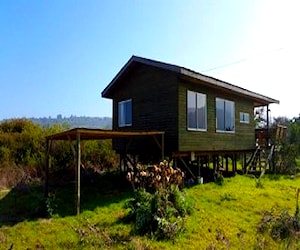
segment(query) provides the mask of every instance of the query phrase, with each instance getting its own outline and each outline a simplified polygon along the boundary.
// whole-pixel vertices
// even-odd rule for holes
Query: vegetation
[[[186,215],[190,213],[191,208],[183,192],[179,190],[179,186],[183,186],[183,181],[184,173],[179,169],[175,169],[166,161],[159,163],[159,165],[151,167],[141,166],[138,167],[137,171],[132,171],[128,173],[127,177],[134,189],[134,197],[128,202],[126,207],[130,209],[127,218],[134,222],[136,233],[143,235],[147,234],[153,236],[154,236],[158,239],[170,239],[174,240],[179,233],[184,230],[184,220]],[[136,189],[137,184],[139,187]]]
[[[290,174],[294,174],[298,172],[297,165],[297,160],[300,156],[300,116],[294,118],[290,120],[285,117],[278,117],[274,119],[272,126],[275,127],[280,124],[287,127],[287,134],[285,138],[279,145],[279,147],[275,148],[275,159],[276,165],[273,173]]]
[[[82,187],[82,213],[78,216],[73,216],[75,210],[69,209],[74,207],[73,197],[74,187],[68,186],[55,190],[56,200],[56,208],[51,219],[44,219],[32,214],[42,192],[38,187],[30,187],[25,193],[18,193],[18,199],[14,200],[14,190],[1,192],[0,209],[0,249],[9,249],[13,244],[13,249],[99,249],[216,249],[286,249],[287,239],[275,239],[266,231],[258,230],[267,211],[271,212],[276,208],[275,216],[281,216],[281,211],[286,211],[290,214],[295,214],[295,197],[296,191],[300,184],[300,178],[296,177],[292,179],[282,176],[274,180],[267,175],[263,176],[263,188],[255,188],[255,180],[246,176],[237,176],[230,178],[225,178],[222,186],[212,183],[197,185],[185,190],[187,196],[192,199],[193,213],[185,218],[185,230],[178,235],[173,241],[157,241],[155,237],[143,236],[136,234],[134,223],[128,223],[127,215],[131,209],[124,208],[131,198],[130,186],[123,182],[115,175],[103,176],[92,185]],[[296,249],[300,247],[299,235],[295,234],[288,245]],[[13,218],[9,221],[5,220],[7,213],[15,217],[18,213],[18,218]]]
[[[279,210],[277,205],[270,210],[272,211],[265,211],[260,224],[258,226],[258,232],[265,235],[267,231],[269,237],[271,236],[273,240],[277,241],[282,243],[286,249],[298,249],[300,241],[300,222],[299,199],[299,194],[300,190],[297,187],[296,196],[296,206],[295,213],[292,215],[289,214],[288,210]]]
[[[59,125],[55,125],[43,128],[29,120],[23,119],[15,119],[0,123],[0,188],[7,188],[33,181],[41,181],[44,175],[43,170],[45,164],[46,144],[46,136],[55,133],[60,132],[69,128],[69,124]],[[91,169],[94,171],[101,171],[115,166],[116,159],[116,155],[112,149],[110,140],[104,141],[87,141],[82,145],[83,149],[82,160],[86,170]],[[72,175],[73,167],[74,162],[73,153],[70,146],[70,142],[59,142],[53,144],[51,155],[52,165],[51,173],[53,174],[55,180],[55,172],[61,175],[61,171],[65,171],[65,176]]]
[[[277,150],[277,158],[280,164],[276,166],[276,175],[261,175],[258,180],[243,175],[224,179],[220,172],[215,174],[215,182],[180,190],[183,185],[183,173],[165,162],[158,166],[151,167],[139,166],[138,171],[131,171],[127,177],[135,191],[130,191],[130,184],[125,182],[125,176],[121,176],[105,170],[113,170],[116,165],[116,156],[112,150],[110,140],[85,142],[82,146],[82,163],[83,161],[81,204],[82,214],[74,217],[74,184],[68,181],[74,180],[73,155],[69,142],[54,143],[51,157],[50,194],[45,202],[41,184],[44,176],[43,167],[45,160],[45,136],[71,128],[68,124],[43,127],[25,119],[5,121],[0,124],[0,249],[100,249],[180,249],[184,248],[195,249],[277,249],[300,248],[298,190],[300,182],[299,172],[300,132],[300,118],[287,120],[288,134],[287,138]],[[295,210],[295,193],[297,196]]]

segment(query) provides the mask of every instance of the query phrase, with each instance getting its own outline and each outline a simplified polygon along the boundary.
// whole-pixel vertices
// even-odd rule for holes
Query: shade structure
[[[122,131],[99,129],[79,128],[75,128],[48,136],[46,138],[47,151],[46,154],[45,183],[45,198],[49,197],[48,196],[49,190],[49,180],[50,158],[52,141],[70,141],[68,142],[76,141],[76,148],[72,148],[76,162],[75,180],[76,186],[76,210],[77,214],[80,214],[80,196],[81,190],[80,186],[80,182],[81,150],[81,141],[86,140],[100,140],[118,138],[126,138],[141,137],[145,136],[149,137],[153,137],[161,150],[161,154],[162,160],[164,157],[164,136],[165,132],[161,131]],[[157,139],[157,137],[161,137],[161,140]]]

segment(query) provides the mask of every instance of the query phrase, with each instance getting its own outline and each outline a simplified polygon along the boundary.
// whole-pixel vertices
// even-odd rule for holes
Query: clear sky
[[[0,119],[22,117],[54,117],[58,114],[65,116],[75,115],[96,116],[112,116],[111,101],[101,98],[101,92],[132,55],[140,56],[179,65],[229,82],[245,88],[280,100],[281,105],[271,105],[271,116],[297,116],[300,112],[299,90],[300,30],[300,1],[287,0],[283,1],[245,0],[197,0],[193,1],[171,0],[113,0],[109,1],[91,0],[53,0],[49,1],[27,0],[0,0]]]

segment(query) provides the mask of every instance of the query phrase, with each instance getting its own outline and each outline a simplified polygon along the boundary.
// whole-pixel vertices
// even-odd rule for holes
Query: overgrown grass
[[[195,186],[186,190],[187,195],[193,199],[194,211],[186,220],[186,230],[177,237],[175,241],[156,241],[148,237],[135,236],[133,232],[135,227],[124,220],[128,211],[123,207],[130,196],[130,192],[105,190],[90,186],[83,191],[82,212],[79,216],[73,216],[72,189],[57,190],[60,201],[52,219],[32,218],[28,217],[18,222],[10,224],[2,221],[0,225],[0,249],[8,249],[13,245],[13,249],[137,249],[279,249],[284,247],[284,242],[275,241],[270,237],[258,234],[257,227],[265,211],[269,211],[275,206],[289,211],[292,215],[295,211],[296,195],[296,188],[300,186],[300,178],[291,179],[283,177],[269,178],[265,176],[262,180],[263,188],[255,188],[255,179],[250,177],[237,175],[231,178],[226,178],[222,186],[211,183]],[[6,192],[0,192],[0,214],[9,209],[4,206],[12,203],[5,203],[10,194]],[[27,194],[23,194],[22,204],[29,203],[33,200],[25,200]],[[295,247],[300,249],[300,243],[296,242]],[[62,210],[69,208],[69,212],[63,213]]]

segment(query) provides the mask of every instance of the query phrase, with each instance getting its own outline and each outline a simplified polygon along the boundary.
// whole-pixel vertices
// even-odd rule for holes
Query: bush
[[[300,229],[300,223],[299,219],[295,216],[289,215],[288,211],[284,210],[279,213],[280,214],[276,213],[276,207],[274,210],[274,208],[270,211],[265,211],[262,219],[259,225],[258,226],[258,231],[259,233],[263,233],[267,232],[272,238],[274,240],[278,240],[295,239],[299,237]]]
[[[269,211],[265,211],[261,220],[257,228],[258,232],[261,234],[268,233],[274,241],[284,241],[288,242],[288,246],[290,246],[294,243],[299,241],[300,231],[300,214],[298,202],[300,189],[297,189],[296,198],[296,206],[295,215],[290,215],[287,210],[279,211],[278,207],[274,207]]]
[[[18,165],[28,165],[35,166],[41,164],[41,156],[44,152],[44,141],[45,141],[41,127],[28,120],[22,119],[17,119],[15,120],[5,121],[0,124],[0,159],[1,163],[14,163]]]
[[[0,123],[0,187],[11,187],[17,184],[20,180],[20,175],[38,180],[42,179],[44,175],[43,171],[46,158],[46,136],[64,131],[70,128],[67,124],[61,125],[57,124],[43,128],[29,120],[23,119],[13,119],[4,121]],[[105,141],[91,141],[83,143],[82,156],[82,162],[89,168],[93,168],[93,170],[106,170],[114,165],[116,161],[116,155],[112,149],[110,140]],[[52,143],[51,158],[51,174],[58,173],[58,179],[61,179],[61,176],[71,176],[74,169],[74,156],[69,141],[63,141],[56,143]],[[63,169],[64,174],[60,173]]]
[[[141,188],[134,191],[134,198],[129,201],[126,207],[130,209],[128,216],[135,222],[135,229],[137,233],[142,235],[147,234],[154,235],[158,239],[174,239],[176,235],[184,229],[184,217],[191,212],[191,206],[186,200],[184,193],[179,190],[177,186],[172,186],[166,189],[161,189],[152,194]]]
[[[90,168],[92,168],[98,171],[115,170],[118,165],[116,163],[118,159],[117,154],[112,149],[112,140],[103,140],[99,141],[94,140],[90,141],[86,141],[82,146],[82,161],[85,162],[86,166]]]
[[[297,170],[297,165],[296,161],[297,155],[297,145],[293,144],[283,144],[279,151],[277,155],[276,160],[278,163],[276,167],[277,167],[277,173],[284,174],[295,174]]]
[[[137,233],[142,235],[147,234],[155,236],[158,239],[174,239],[184,228],[184,219],[191,211],[191,204],[187,201],[184,193],[179,189],[179,185],[182,185],[184,176],[181,170],[172,168],[166,160],[158,166],[154,166],[149,168],[141,166],[139,168],[136,172],[129,172],[127,176],[128,180],[132,183],[134,190],[134,198],[128,201],[126,207],[130,209],[128,214],[128,218],[135,223],[135,229]]]
[[[221,172],[217,171],[219,172],[215,172],[214,176],[214,180],[216,184],[222,186],[224,183],[224,178]]]

